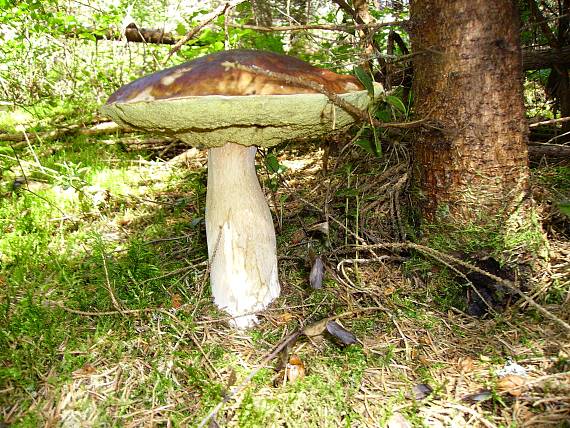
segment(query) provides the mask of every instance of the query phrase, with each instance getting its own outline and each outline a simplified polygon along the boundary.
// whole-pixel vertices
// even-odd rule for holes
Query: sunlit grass
[[[14,426],[34,427],[53,422],[65,426],[146,426],[150,425],[195,426],[256,367],[260,369],[245,389],[226,404],[216,419],[221,426],[260,427],[383,426],[397,412],[417,427],[424,424],[423,412],[434,410],[431,397],[420,403],[410,399],[410,391],[419,382],[428,383],[440,397],[453,401],[456,392],[447,393],[448,378],[465,377],[457,371],[457,357],[484,355],[483,370],[469,386],[494,385],[487,371],[504,365],[505,356],[502,343],[507,341],[520,358],[539,355],[533,349],[548,346],[537,330],[512,330],[511,325],[543,324],[541,316],[532,321],[522,313],[476,322],[457,315],[463,289],[447,271],[416,255],[408,257],[404,270],[389,264],[364,264],[345,270],[354,285],[342,283],[331,259],[321,290],[311,290],[308,285],[307,245],[290,245],[301,223],[284,208],[283,228],[278,237],[283,295],[262,318],[260,326],[244,333],[231,330],[221,321],[226,315],[214,307],[208,286],[207,257],[203,218],[206,183],[204,159],[191,169],[126,150],[113,141],[81,138],[39,143],[4,152],[0,192],[0,408]],[[362,342],[345,348],[322,337],[299,340],[292,350],[305,364],[307,376],[296,382],[282,382],[284,374],[273,371],[274,362],[259,368],[260,361],[280,339],[303,324],[353,310],[357,313],[340,321]],[[305,235],[313,251],[332,254],[334,242],[343,242],[348,234],[334,227],[329,236]],[[353,221],[358,206],[342,196],[331,204]],[[304,226],[321,221],[316,211],[303,215]],[[311,189],[314,171],[297,182]],[[358,309],[377,305],[378,310],[358,314]],[[293,192],[284,199],[286,204],[297,203]]]

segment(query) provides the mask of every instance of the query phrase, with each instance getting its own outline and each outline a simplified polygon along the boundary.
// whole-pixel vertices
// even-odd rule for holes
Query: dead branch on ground
[[[134,129],[122,128],[114,122],[103,122],[91,127],[86,128],[81,125],[71,125],[48,131],[36,133],[37,132],[21,132],[0,134],[0,141],[16,142],[17,143],[23,142],[24,143],[11,145],[16,149],[21,147],[27,145],[26,136],[31,141],[38,140],[42,141],[49,140],[53,140],[64,137],[76,135],[91,136],[119,133],[128,133],[137,132]]]

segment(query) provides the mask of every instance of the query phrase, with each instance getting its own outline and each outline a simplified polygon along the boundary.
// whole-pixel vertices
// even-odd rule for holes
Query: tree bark
[[[542,145],[539,144],[535,145],[529,145],[529,159],[535,162],[544,159],[556,161],[557,160],[564,160],[570,163],[570,146],[558,145]]]
[[[557,65],[563,65],[570,66],[570,46],[566,46],[559,49],[554,49],[550,48],[546,49],[532,49],[528,48],[523,50],[523,67],[524,71],[551,68]]]
[[[421,204],[424,217],[430,221],[463,224],[502,224],[524,201],[529,189],[527,130],[522,93],[522,67],[517,9],[511,0],[458,0],[451,2],[444,0],[411,0],[412,31],[411,38],[413,51],[421,54],[414,56],[416,112],[420,117],[430,117],[442,125],[441,131],[428,131],[421,135],[415,146],[415,170],[423,198]]]

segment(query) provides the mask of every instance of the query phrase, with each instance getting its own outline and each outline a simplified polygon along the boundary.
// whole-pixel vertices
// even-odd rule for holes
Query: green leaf
[[[176,33],[181,36],[185,35],[187,31],[186,32],[186,27],[181,23],[179,22],[176,27]]]
[[[387,96],[386,96],[385,100],[388,104],[392,106],[404,114],[407,114],[407,110],[404,104],[401,99],[395,96],[391,95]]]
[[[280,164],[278,160],[274,154],[271,153],[266,156],[265,161],[266,168],[267,168],[269,172],[276,174],[280,174],[284,172],[287,168],[284,165]]]
[[[376,111],[375,115],[377,119],[383,122],[387,122],[391,121],[391,115],[389,111],[385,109],[380,110]]]
[[[355,75],[358,79],[363,85],[371,96],[374,94],[374,90],[373,81],[370,75],[361,67],[355,67],[354,71]]]
[[[377,157],[381,156],[380,155],[377,145],[376,145],[375,141],[368,139],[359,139],[354,143],[363,149],[367,152]]]
[[[562,202],[558,204],[558,208],[561,213],[569,218],[570,218],[570,202],[568,203],[562,203]]]

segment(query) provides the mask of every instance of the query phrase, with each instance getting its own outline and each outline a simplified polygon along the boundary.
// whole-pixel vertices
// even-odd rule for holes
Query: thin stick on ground
[[[282,339],[272,352],[265,356],[257,368],[251,371],[249,375],[236,387],[231,392],[227,394],[221,402],[217,404],[207,416],[199,423],[198,428],[204,427],[208,423],[211,418],[215,417],[222,407],[246,387],[247,387],[255,375],[268,363],[273,359],[284,349],[298,338],[302,331],[299,330],[294,332]]]
[[[127,315],[138,315],[138,314],[154,312],[163,310],[160,308],[155,308],[133,309],[126,309],[111,311],[85,311],[67,307],[62,303],[56,301],[50,300],[44,300],[43,302],[45,305],[58,307],[64,311],[78,315],[87,316],[97,316],[95,317],[103,316],[120,315],[118,314]]]
[[[111,298],[113,305],[117,311],[123,315],[125,315],[123,306],[119,302],[116,297],[112,286],[110,280],[106,261],[106,257],[103,251],[102,253],[103,266],[105,277],[105,282],[106,288]]]
[[[478,267],[473,264],[459,259],[434,249],[422,245],[409,242],[401,243],[387,243],[367,245],[354,245],[350,247],[353,250],[365,250],[385,248],[386,249],[414,249],[435,259],[440,261],[445,260],[462,266],[473,271],[483,275],[504,286],[510,291],[516,294],[548,318],[563,327],[566,332],[570,334],[570,324],[553,314],[519,289],[510,281],[492,274]]]

